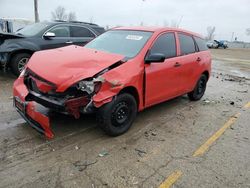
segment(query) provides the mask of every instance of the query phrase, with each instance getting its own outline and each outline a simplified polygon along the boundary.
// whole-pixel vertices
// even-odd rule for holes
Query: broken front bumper
[[[47,115],[48,109],[44,108],[44,112],[38,110],[38,104],[34,102],[22,102],[18,97],[14,97],[14,106],[15,106],[17,111],[31,126],[31,127],[35,129],[40,133],[46,136],[47,138],[51,139],[55,136],[54,135],[50,127],[49,118]]]
[[[44,134],[47,138],[51,139],[55,136],[54,135],[50,127],[50,124],[48,114],[48,109],[44,107],[33,101],[26,101],[25,98],[28,94],[28,91],[26,87],[23,82],[23,78],[18,78],[14,83],[13,90],[13,94],[14,98],[13,99],[14,105],[19,114],[35,129],[40,133]]]
[[[58,112],[65,113],[72,115],[77,119],[80,117],[80,113],[90,113],[94,112],[95,108],[92,103],[92,100],[87,96],[81,96],[73,98],[62,97],[58,97],[46,96],[42,94],[28,89],[28,88],[24,83],[24,77],[20,77],[14,82],[13,91],[14,101],[14,105],[21,116],[34,128],[39,132],[43,134],[49,138],[53,138],[54,135],[50,127],[49,116],[49,110],[53,110]]]

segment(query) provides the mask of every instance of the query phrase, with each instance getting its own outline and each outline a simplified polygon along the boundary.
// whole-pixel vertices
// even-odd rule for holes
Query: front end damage
[[[117,82],[115,83],[104,80],[100,75],[95,78],[87,79],[78,82],[74,84],[63,92],[57,92],[57,88],[56,85],[45,80],[34,73],[30,70],[26,69],[24,73],[15,81],[13,93],[14,97],[14,105],[17,110],[26,121],[34,128],[39,132],[45,135],[47,138],[52,139],[54,136],[53,132],[50,126],[50,122],[49,113],[51,110],[57,112],[72,115],[74,118],[79,119],[81,113],[91,113],[95,112],[97,108],[108,102],[112,101],[113,96],[115,96],[121,85]],[[102,88],[103,92],[97,92]]]

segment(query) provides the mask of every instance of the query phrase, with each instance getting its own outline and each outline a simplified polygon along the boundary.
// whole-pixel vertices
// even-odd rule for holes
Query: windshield
[[[17,31],[16,34],[27,36],[33,36],[37,34],[48,26],[47,24],[43,23],[34,23],[36,24],[29,25]]]
[[[131,58],[137,55],[143,47],[152,34],[152,32],[140,31],[120,30],[111,30],[101,35],[87,44],[85,47],[102,51],[105,51],[111,53],[120,54],[125,56]]]

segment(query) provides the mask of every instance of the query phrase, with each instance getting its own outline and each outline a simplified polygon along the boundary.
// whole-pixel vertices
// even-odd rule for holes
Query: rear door
[[[71,39],[73,43],[73,44],[83,46],[89,42],[91,40],[97,36],[91,31],[91,30],[86,27],[82,26],[70,26],[71,35]]]
[[[158,63],[153,62],[149,64],[145,64],[145,103],[146,107],[153,105],[174,97],[178,95],[180,91],[179,90],[180,86],[179,77],[179,68],[176,60],[177,50],[175,32],[171,32],[169,33],[165,33],[160,35],[155,41],[153,45],[150,50],[150,54],[159,53],[164,54],[166,58],[164,62]]]
[[[57,25],[55,26],[54,26],[45,32],[45,33],[50,32],[55,34],[55,37],[48,39],[43,38],[41,42],[41,49],[48,49],[61,47],[66,46],[72,44],[72,42],[70,36],[70,29],[68,25]]]
[[[192,90],[193,90],[193,83],[195,75],[197,71],[197,67],[200,60],[199,54],[197,53],[198,49],[197,49],[193,36],[185,33],[178,33],[179,48],[179,52],[180,52],[179,56],[177,59],[180,65],[179,69],[179,73],[178,78],[179,76],[181,94],[184,94]]]

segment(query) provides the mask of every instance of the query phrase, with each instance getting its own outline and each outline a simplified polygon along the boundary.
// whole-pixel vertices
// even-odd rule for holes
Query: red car
[[[211,70],[211,55],[207,48],[204,40],[200,35],[180,29],[172,28],[137,27],[119,27],[111,30],[101,35],[87,44],[85,47],[75,46],[71,46],[50,50],[41,51],[34,53],[26,67],[14,84],[14,104],[17,110],[30,125],[49,138],[53,138],[54,135],[51,129],[48,116],[47,111],[50,110],[71,115],[75,118],[79,118],[81,113],[96,113],[98,122],[101,128],[108,134],[114,136],[122,134],[128,130],[132,124],[138,112],[148,107],[188,93],[190,100],[199,100],[204,94]]]

